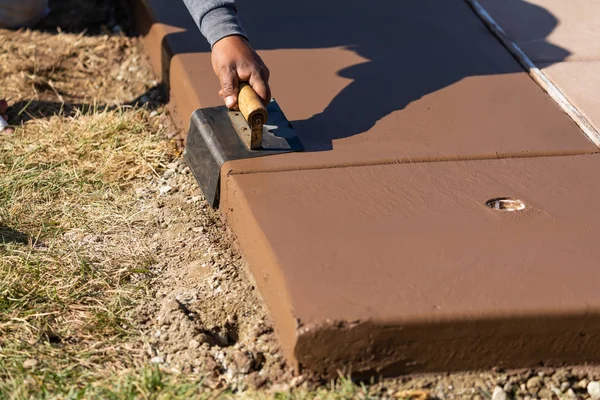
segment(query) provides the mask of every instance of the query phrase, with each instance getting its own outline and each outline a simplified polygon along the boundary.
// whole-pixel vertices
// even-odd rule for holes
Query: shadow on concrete
[[[333,98],[323,111],[305,120],[292,122],[302,140],[310,143],[306,151],[322,151],[332,149],[332,141],[366,132],[379,120],[395,111],[401,110],[414,101],[471,76],[507,74],[524,71],[520,65],[493,35],[464,0],[385,0],[369,3],[357,0],[307,0],[300,2],[288,2],[272,0],[237,0],[240,17],[256,50],[295,49],[318,49],[336,47],[343,47],[370,61],[343,69],[337,75],[353,81]],[[172,55],[195,52],[204,53],[210,50],[182,1],[167,4],[159,0],[147,0],[154,10],[160,10],[155,17],[161,23],[184,29],[183,32],[167,35],[162,42],[163,52],[163,66],[168,66]],[[545,9],[521,0],[502,0],[505,8],[515,15],[528,15],[538,38],[546,38],[558,24],[557,19]],[[568,51],[546,42],[546,46],[561,60],[570,55]],[[301,74],[307,69],[307,65],[296,65],[291,69]],[[141,26],[140,33],[148,32],[149,26]]]

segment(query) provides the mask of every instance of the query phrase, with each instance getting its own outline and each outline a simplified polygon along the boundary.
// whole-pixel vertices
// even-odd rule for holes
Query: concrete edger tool
[[[292,126],[274,99],[270,101],[266,107],[251,86],[246,83],[241,83],[238,97],[238,110],[230,110],[225,106],[198,109],[192,115],[184,153],[184,158],[200,187],[206,199],[212,207],[218,207],[219,201],[221,168],[226,161],[272,155],[297,151],[302,151],[303,147]]]

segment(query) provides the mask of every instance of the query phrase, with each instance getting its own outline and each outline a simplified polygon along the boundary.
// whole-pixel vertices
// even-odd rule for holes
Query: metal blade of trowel
[[[280,108],[275,99],[271,100],[266,107],[257,101],[258,97],[249,85],[240,85],[238,100],[239,111],[231,110],[224,106],[197,109],[192,115],[184,152],[184,158],[200,187],[206,199],[212,207],[218,207],[219,201],[221,167],[228,161],[301,151],[303,147],[292,126]]]

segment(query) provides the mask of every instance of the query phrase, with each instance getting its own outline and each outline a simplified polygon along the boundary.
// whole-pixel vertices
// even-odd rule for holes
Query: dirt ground
[[[269,384],[287,382],[292,378],[283,361],[269,320],[254,289],[246,278],[242,258],[231,246],[231,240],[219,218],[203,199],[189,170],[180,159],[168,165],[162,180],[152,178],[148,185],[135,188],[143,210],[155,223],[153,228],[143,233],[158,262],[152,267],[157,279],[152,285],[154,302],[143,304],[134,311],[147,340],[148,354],[151,362],[163,363],[178,372],[203,374],[207,376],[209,385],[216,387],[222,379],[228,384],[254,388]]]
[[[292,373],[281,356],[272,325],[225,226],[206,202],[172,138],[176,132],[164,108],[165,96],[142,51],[132,29],[124,2],[116,0],[58,0],[51,2],[53,13],[33,30],[0,31],[0,97],[8,98],[10,123],[18,129],[13,136],[0,138],[0,389],[0,398],[205,398],[231,397],[266,398],[307,398],[506,399],[592,398],[600,370],[577,368],[479,372],[405,377],[364,385],[343,378],[330,384],[308,381]]]

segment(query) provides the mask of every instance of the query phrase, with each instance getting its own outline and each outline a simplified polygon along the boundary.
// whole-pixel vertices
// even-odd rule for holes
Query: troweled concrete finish
[[[509,37],[535,62],[555,62],[569,60],[587,61],[592,60],[600,60],[600,2],[596,0],[479,0],[480,4],[484,7],[502,28]]]
[[[600,210],[596,205],[600,194],[600,155],[587,156],[413,164],[233,175],[228,178],[223,209],[244,250],[259,287],[281,332],[288,354],[308,370],[335,375],[335,368],[349,365],[355,373],[380,367],[384,373],[500,366],[525,366],[548,360],[577,362],[600,359],[600,300],[597,240],[600,235]],[[526,202],[526,210],[510,214],[485,207],[486,200],[506,195]]]
[[[542,361],[598,359],[599,291],[593,290],[598,278],[594,237],[598,237],[596,198],[600,190],[593,173],[600,161],[597,148],[529,77],[463,1],[383,1],[373,8],[360,1],[279,2],[263,0],[238,0],[242,21],[271,71],[273,93],[307,148],[308,152],[230,162],[222,170],[222,210],[239,243],[274,320],[290,363],[330,377],[341,366],[364,372],[373,368],[388,373],[469,368],[497,365],[523,366]],[[139,0],[137,11],[150,57],[168,85],[175,119],[185,130],[192,112],[199,107],[222,105],[207,46],[181,1]],[[488,198],[507,195],[522,198],[531,207],[521,214],[504,214],[483,207]]]
[[[256,48],[260,51],[271,71],[273,94],[296,129],[308,152],[260,159],[228,166],[238,171],[277,170],[416,161],[591,153],[598,150],[531,79],[463,1],[387,1],[365,12],[364,2],[339,0],[310,4],[254,0],[238,2],[241,16]],[[218,82],[211,69],[208,49],[183,4],[147,0],[155,20],[161,22],[149,28],[148,47],[167,46],[158,64],[163,66],[171,84],[171,95],[177,105],[177,114],[183,123],[195,108],[223,104],[218,95]],[[160,54],[158,50],[150,49],[149,54]]]

